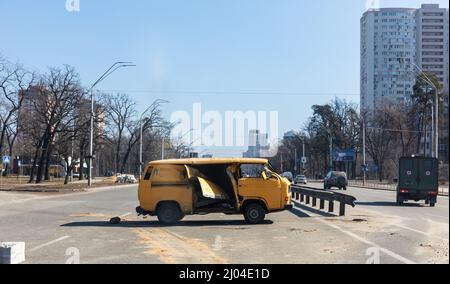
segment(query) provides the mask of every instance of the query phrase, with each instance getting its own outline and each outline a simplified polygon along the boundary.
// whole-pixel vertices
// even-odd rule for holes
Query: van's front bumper
[[[287,206],[286,204],[284,210],[292,210],[294,208],[293,204],[288,204]]]

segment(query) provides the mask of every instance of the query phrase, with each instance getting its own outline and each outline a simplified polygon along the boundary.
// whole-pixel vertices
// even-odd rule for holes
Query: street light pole
[[[116,62],[94,83],[90,89],[91,110],[90,119],[90,136],[88,164],[88,187],[92,186],[92,172],[93,152],[93,148],[94,128],[94,97],[93,90],[98,84],[117,70],[117,69],[125,67],[129,67],[136,66],[129,62]]]
[[[162,160],[165,160],[165,138],[163,134],[162,139],[162,153],[161,157],[162,155]]]
[[[143,156],[143,132],[142,117],[140,120],[140,137],[139,158],[139,169],[140,181],[142,178],[142,174]]]
[[[333,157],[332,153],[333,149],[333,138],[330,132],[330,168],[332,172],[333,168]]]
[[[306,158],[305,143],[305,138],[303,138],[303,149],[302,164],[302,174],[305,174],[304,169],[305,171],[306,165]]]
[[[433,82],[425,73],[422,68],[420,68],[417,64],[413,63],[410,63],[417,69],[418,69],[425,78],[424,81],[426,82],[434,88],[435,92],[435,114],[434,112],[435,119],[434,123],[435,125],[434,132],[435,138],[434,136],[435,142],[435,156],[438,160],[439,158],[439,91],[437,87]]]
[[[366,130],[364,116],[363,114],[362,119],[362,124],[363,130],[362,128],[363,144],[362,148],[363,152],[363,166],[364,164],[363,173],[363,185],[367,184],[366,183],[366,173],[367,169],[366,160]]]

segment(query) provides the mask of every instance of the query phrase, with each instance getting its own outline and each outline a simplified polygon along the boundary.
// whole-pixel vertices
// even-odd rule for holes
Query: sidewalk
[[[78,192],[82,192],[92,188],[107,187],[111,187],[124,184],[116,184],[110,179],[97,178],[92,181],[92,186],[88,188],[87,180],[79,181],[77,180],[65,185],[63,180],[59,180],[47,182],[44,182],[40,184],[36,184],[34,183],[28,184],[26,179],[22,179],[22,182],[20,183],[14,178],[3,178],[2,182],[0,185],[0,192],[24,192],[32,193],[34,192],[51,193]]]

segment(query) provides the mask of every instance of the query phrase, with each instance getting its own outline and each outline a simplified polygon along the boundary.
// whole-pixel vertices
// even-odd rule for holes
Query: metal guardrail
[[[339,216],[345,216],[346,205],[350,206],[355,207],[356,198],[352,196],[344,194],[331,191],[320,190],[304,186],[292,186],[291,191],[292,199],[299,200],[302,204],[303,202],[307,205],[311,205],[313,207],[317,207],[317,201],[319,201],[319,209],[324,211],[325,207],[325,201],[328,201],[328,212],[333,214],[334,210],[334,203],[339,201]]]
[[[374,182],[373,180],[367,181],[364,185],[363,181],[357,180],[349,180],[349,186],[356,187],[364,188],[381,190],[388,191],[396,191],[397,189],[397,184],[395,183],[386,183]],[[449,190],[448,186],[442,186],[442,184],[439,188],[438,193],[441,196],[449,196]],[[310,183],[318,184],[323,184],[323,180],[309,180]]]

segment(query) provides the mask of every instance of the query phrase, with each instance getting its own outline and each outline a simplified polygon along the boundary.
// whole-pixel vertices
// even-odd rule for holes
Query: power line
[[[107,90],[99,90],[105,92],[139,93],[158,94],[171,94],[202,95],[271,95],[294,96],[344,96],[359,97],[361,94],[351,93],[308,93],[294,92],[272,91],[199,91],[177,90],[123,90],[114,90],[111,89]]]
[[[424,133],[424,131],[420,131],[404,130],[390,129],[382,128],[370,127],[366,127],[366,128],[375,130],[379,130],[391,132],[398,132],[415,133]]]

